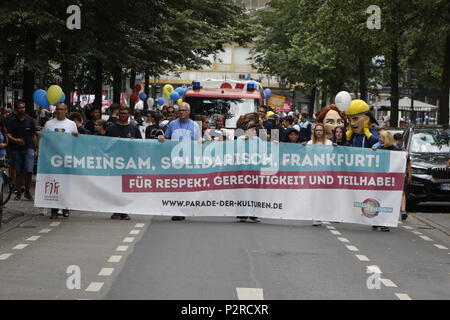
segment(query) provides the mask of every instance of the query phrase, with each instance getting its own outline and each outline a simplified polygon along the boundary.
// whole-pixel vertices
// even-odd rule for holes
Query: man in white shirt
[[[55,118],[52,119],[46,122],[43,131],[48,131],[64,133],[70,133],[74,136],[78,136],[78,131],[75,122],[68,119],[66,117],[68,109],[66,103],[62,102],[57,105],[55,111]],[[58,213],[59,209],[53,207],[50,219],[58,219]],[[69,209],[62,209],[64,218],[69,216]]]

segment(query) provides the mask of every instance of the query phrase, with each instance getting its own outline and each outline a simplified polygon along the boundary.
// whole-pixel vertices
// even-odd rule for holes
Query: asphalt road
[[[133,216],[131,221],[111,221],[108,214],[73,212],[71,217],[55,223],[46,216],[38,216],[7,232],[0,235],[0,299],[219,299],[371,299],[450,299],[450,237],[412,217],[389,233],[371,231],[370,227],[343,223],[332,223],[314,227],[307,221],[283,221],[266,219],[257,224],[236,222],[234,218],[189,218],[184,221],[171,222],[167,217]],[[79,290],[76,286],[78,270],[80,283]]]

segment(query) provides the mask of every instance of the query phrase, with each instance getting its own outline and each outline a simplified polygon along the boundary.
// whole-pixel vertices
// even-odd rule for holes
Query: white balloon
[[[350,94],[346,91],[341,91],[336,95],[335,99],[335,103],[339,109],[340,110],[343,112],[348,108],[351,103],[352,99]]]
[[[148,98],[147,100],[147,104],[149,108],[152,108],[155,102],[153,98]]]

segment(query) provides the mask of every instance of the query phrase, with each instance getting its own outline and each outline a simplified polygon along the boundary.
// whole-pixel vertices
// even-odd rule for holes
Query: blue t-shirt
[[[200,129],[197,123],[190,119],[186,122],[181,122],[180,119],[177,119],[171,122],[170,122],[164,134],[166,139],[176,140],[180,141],[185,139],[188,140],[197,140],[201,138],[201,134]]]
[[[0,143],[6,143],[6,141],[7,141],[5,136],[3,136],[3,135],[0,131]],[[5,156],[6,154],[6,148],[0,148],[0,156]]]

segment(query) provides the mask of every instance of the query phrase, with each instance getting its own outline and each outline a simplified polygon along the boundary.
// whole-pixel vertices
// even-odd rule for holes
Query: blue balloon
[[[164,98],[160,97],[162,98],[158,98],[157,103],[159,106],[163,106],[165,101],[164,102]]]
[[[36,104],[41,107],[47,108],[51,105],[50,104],[48,101],[46,91],[45,91],[41,89],[37,89],[33,94],[33,99]]]
[[[143,101],[145,101],[147,99],[147,95],[143,92],[139,94],[139,99]]]
[[[180,97],[181,96],[177,93],[179,92],[173,91],[170,95],[170,99],[173,101],[177,101]]]
[[[175,92],[177,92],[181,98],[184,94],[185,90],[185,88],[181,87],[179,87],[175,89]]]
[[[63,91],[62,96],[62,98],[56,103],[64,102],[65,100],[65,95]]]
[[[271,95],[271,90],[272,89],[268,88],[264,90],[264,97],[265,99],[269,99]]]

